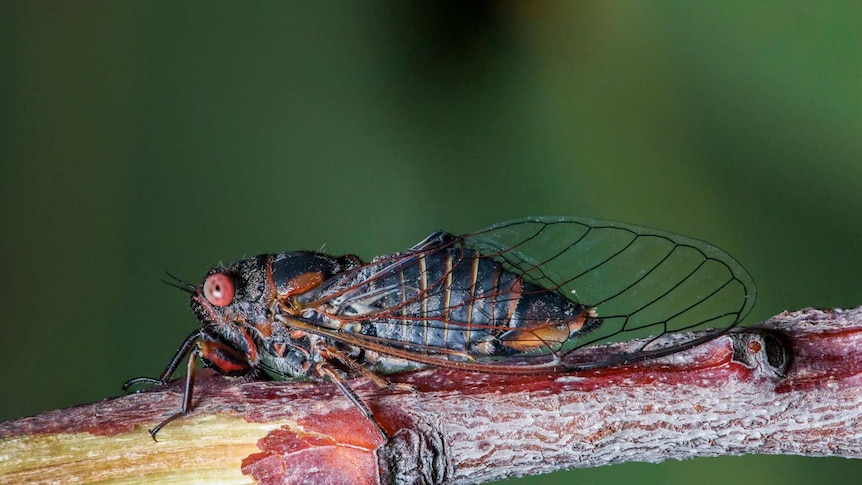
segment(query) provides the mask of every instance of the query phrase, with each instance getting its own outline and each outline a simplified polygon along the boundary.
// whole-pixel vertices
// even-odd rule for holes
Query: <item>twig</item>
[[[581,373],[520,376],[483,374],[436,369],[393,376],[393,381],[413,384],[418,392],[382,392],[365,382],[351,382],[393,438],[385,443],[376,430],[332,385],[286,382],[242,382],[205,374],[196,384],[195,408],[189,416],[166,425],[154,443],[146,430],[176,411],[181,401],[182,388],[176,385],[0,424],[0,483],[75,483],[108,480],[119,482],[197,481],[283,483],[478,483],[510,477],[634,461],[649,462],[707,456],[759,453],[862,458],[862,308],[844,311],[807,309],[778,315],[757,328],[730,333],[689,351],[655,361]]]

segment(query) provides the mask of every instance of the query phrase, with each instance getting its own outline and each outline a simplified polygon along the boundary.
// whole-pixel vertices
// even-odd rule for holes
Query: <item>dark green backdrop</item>
[[[159,372],[195,323],[183,294],[159,282],[165,269],[196,282],[210,266],[260,252],[319,248],[368,256],[404,249],[437,228],[463,232],[524,215],[571,214],[635,222],[707,239],[735,255],[756,278],[760,297],[749,323],[786,309],[859,305],[862,225],[862,6],[848,2],[708,2],[417,3],[0,2],[0,175],[2,286],[0,301],[0,420],[117,395],[125,378]],[[608,467],[521,480],[516,483],[760,483],[836,483],[858,478],[862,465],[852,460],[787,457],[744,457]]]

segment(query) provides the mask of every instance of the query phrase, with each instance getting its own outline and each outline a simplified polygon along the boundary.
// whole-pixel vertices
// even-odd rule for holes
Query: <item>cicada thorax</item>
[[[418,246],[410,252],[378,258],[367,265],[299,298],[302,303],[310,306],[315,301],[326,301],[306,314],[323,326],[337,330],[362,334],[371,341],[384,343],[392,348],[420,354],[445,354],[449,360],[472,360],[477,357],[559,352],[577,336],[598,326],[601,322],[588,306],[573,302],[555,291],[526,281],[518,274],[508,270],[498,261],[457,244],[440,243],[438,234],[436,245]],[[326,293],[339,295],[327,300]]]
[[[247,260],[246,266],[239,263],[220,271],[228,273],[239,287],[250,281],[262,281],[264,286],[253,301],[242,299],[251,295],[237,294],[233,304],[236,309],[232,317],[203,320],[207,324],[216,327],[223,338],[231,342],[233,347],[240,350],[253,348],[255,353],[251,367],[261,368],[276,377],[304,378],[313,379],[322,377],[311,372],[312,365],[321,359],[319,352],[321,338],[286,325],[275,317],[280,314],[299,316],[304,312],[296,298],[315,289],[335,275],[358,266],[362,262],[355,256],[332,257],[321,253],[305,251],[263,255]]]

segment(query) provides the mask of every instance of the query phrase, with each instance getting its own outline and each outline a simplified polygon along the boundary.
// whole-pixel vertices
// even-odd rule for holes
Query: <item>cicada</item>
[[[703,343],[738,324],[754,305],[756,287],[746,270],[723,250],[697,239],[635,225],[576,217],[534,217],[505,222],[461,236],[438,230],[408,250],[364,261],[355,255],[332,256],[318,252],[300,251],[260,255],[209,270],[200,286],[182,282],[200,326],[187,337],[160,378],[135,378],[123,385],[167,383],[188,355],[185,395],[180,411],[151,430],[153,437],[165,423],[190,411],[196,360],[225,376],[255,376],[333,382],[376,425],[371,411],[345,381],[349,377],[362,374],[383,387],[389,383],[382,375],[431,365],[492,374],[568,372],[625,364],[672,354]],[[637,345],[596,348],[602,344],[637,338]]]

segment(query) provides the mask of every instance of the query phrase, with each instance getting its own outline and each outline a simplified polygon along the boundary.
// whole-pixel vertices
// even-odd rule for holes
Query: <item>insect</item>
[[[505,222],[460,237],[439,230],[404,252],[376,257],[367,263],[352,255],[336,257],[316,252],[302,251],[260,255],[210,270],[198,287],[175,278],[191,296],[190,306],[201,324],[186,339],[159,378],[140,377],[124,383],[124,390],[136,384],[166,384],[188,355],[185,394],[180,411],[149,431],[153,437],[169,421],[188,412],[191,408],[196,360],[226,376],[267,375],[274,378],[331,381],[386,435],[367,406],[345,381],[350,375],[364,375],[383,387],[389,383],[380,375],[429,365],[489,373],[541,373],[585,370],[640,361],[682,351],[706,341],[737,325],[755,303],[755,286],[749,274],[728,253],[697,239],[629,224],[574,217],[534,217]],[[603,348],[600,344],[640,338],[635,345]]]

